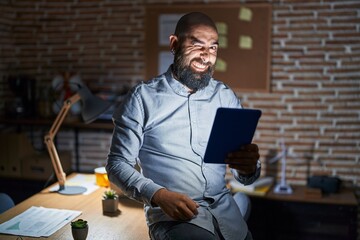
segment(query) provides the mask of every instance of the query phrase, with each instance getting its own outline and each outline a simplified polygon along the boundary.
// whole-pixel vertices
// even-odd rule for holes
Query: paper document
[[[269,176],[265,177],[262,177],[256,180],[253,184],[245,186],[241,183],[234,179],[230,180],[229,185],[231,189],[232,192],[242,192],[248,194],[248,195],[263,196],[267,194],[273,184],[274,180],[274,178]]]
[[[6,222],[0,224],[0,233],[16,235],[32,237],[48,237],[80,215],[81,211],[58,209],[39,207],[32,206],[30,208]]]
[[[274,180],[274,178],[269,176],[265,177],[263,177],[259,178],[253,183],[249,185],[244,185],[236,180],[234,179],[229,182],[230,187],[236,191],[254,191],[265,186],[270,186],[273,184]]]

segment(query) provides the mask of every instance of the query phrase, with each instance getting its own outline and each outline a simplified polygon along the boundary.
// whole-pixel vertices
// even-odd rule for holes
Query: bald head
[[[181,17],[176,26],[175,33],[169,36],[171,52],[174,54],[174,62],[172,66],[173,75],[177,80],[185,85],[192,92],[205,88],[209,83],[214,72],[217,55],[218,45],[218,33],[215,24],[209,16],[199,12],[192,12]]]
[[[189,32],[190,32],[193,27],[200,26],[207,26],[213,29],[217,32],[217,29],[215,24],[211,18],[205,14],[200,12],[191,12],[181,17],[176,26],[174,34],[180,38],[181,38]]]

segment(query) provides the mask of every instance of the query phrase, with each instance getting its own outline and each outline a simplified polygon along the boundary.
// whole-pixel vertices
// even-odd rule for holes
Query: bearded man
[[[111,181],[119,187],[128,197],[144,203],[145,213],[151,239],[197,239],[227,239],[232,240],[251,239],[251,234],[226,184],[225,178],[226,164],[206,164],[203,160],[214,117],[218,108],[222,107],[233,108],[241,108],[240,100],[228,86],[212,77],[214,72],[218,48],[218,34],[215,24],[207,15],[197,12],[185,14],[178,22],[174,34],[170,36],[170,50],[174,55],[174,62],[165,73],[134,87],[113,115],[114,131],[106,168]],[[232,153],[226,160],[235,178],[246,185],[256,180],[260,174],[259,150],[256,144],[249,144]],[[140,172],[135,169],[136,163],[142,168]]]

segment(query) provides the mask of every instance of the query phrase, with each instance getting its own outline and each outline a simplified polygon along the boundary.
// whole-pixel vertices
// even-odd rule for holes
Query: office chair
[[[238,192],[234,194],[233,197],[241,212],[245,221],[247,221],[250,215],[251,211],[251,202],[249,196],[244,193],[240,192]]]
[[[6,211],[14,206],[15,206],[14,202],[10,196],[8,194],[4,193],[0,193],[0,214]]]

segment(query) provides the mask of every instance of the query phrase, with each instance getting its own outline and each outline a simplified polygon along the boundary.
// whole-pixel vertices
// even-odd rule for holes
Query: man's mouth
[[[194,61],[193,60],[192,66],[196,71],[201,72],[205,72],[203,71],[207,70],[208,66],[209,65],[201,63]]]

